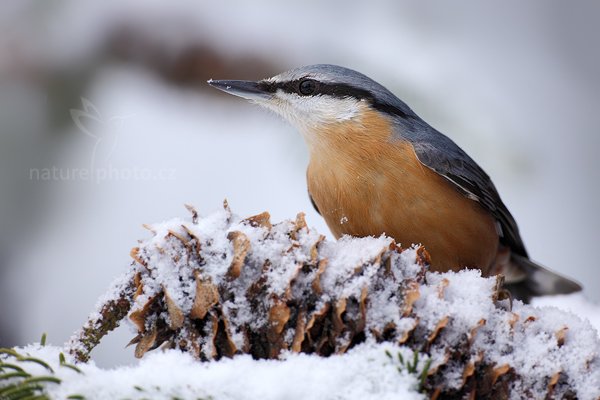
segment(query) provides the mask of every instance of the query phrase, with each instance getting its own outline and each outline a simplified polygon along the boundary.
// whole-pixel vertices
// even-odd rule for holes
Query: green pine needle
[[[430,358],[426,361],[420,376],[420,390],[423,390],[429,369],[431,365],[432,361],[432,359]]]
[[[36,363],[44,367],[49,371],[53,373],[54,373],[54,370],[44,361],[37,358],[31,357],[24,357],[20,356],[22,357],[18,357],[18,361],[25,362],[31,362]]]
[[[23,384],[38,383],[45,382],[49,382],[59,384],[62,382],[59,378],[54,377],[50,376],[38,376],[36,377],[32,377],[28,378],[23,381]]]
[[[35,395],[35,392],[43,390],[43,386],[39,385],[26,385],[20,384],[18,385],[12,385],[6,388],[0,389],[1,398],[6,399],[24,399]]]
[[[71,369],[76,372],[80,374],[83,374],[83,371],[82,371],[77,367],[71,364],[65,363],[63,363],[59,364],[63,367],[65,367]]]
[[[31,375],[23,371],[16,371],[18,372],[13,372],[0,375],[0,380],[5,380],[13,378],[22,377],[27,378]]]
[[[6,369],[10,369],[23,372],[24,370],[20,367],[18,366],[13,364],[0,362],[0,370]]]
[[[13,349],[5,348],[0,348],[0,354],[5,354],[10,355],[17,358],[22,357],[22,356]]]

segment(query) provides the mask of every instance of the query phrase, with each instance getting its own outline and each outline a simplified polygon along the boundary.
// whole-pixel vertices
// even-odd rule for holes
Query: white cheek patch
[[[276,112],[301,129],[306,128],[314,128],[324,124],[333,124],[346,121],[360,117],[362,111],[366,105],[361,101],[350,97],[344,98],[339,98],[325,95],[309,96],[302,96],[295,94],[287,93],[279,90],[271,100],[260,104]]]

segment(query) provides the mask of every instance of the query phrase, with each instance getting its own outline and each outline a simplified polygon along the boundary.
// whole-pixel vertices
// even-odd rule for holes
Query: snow
[[[570,312],[588,320],[598,333],[600,333],[600,305],[591,301],[582,293],[575,293],[568,295],[561,295],[538,297],[532,299],[532,305],[539,307],[555,307],[562,310]]]
[[[191,399],[235,400],[324,399],[371,399],[376,400],[393,399],[420,400],[426,397],[418,392],[418,375],[398,370],[396,364],[386,355],[386,351],[393,355],[401,352],[406,359],[413,353],[409,350],[388,344],[378,345],[363,345],[342,356],[333,356],[325,358],[300,354],[288,354],[281,360],[254,360],[249,356],[241,356],[216,362],[200,363],[187,354],[174,350],[149,354],[136,366],[127,366],[110,369],[100,369],[92,363],[78,365],[83,375],[58,364],[59,354],[63,350],[57,347],[32,345],[16,350],[48,361],[63,384],[47,386],[48,394],[53,399],[65,398],[70,395],[81,394],[87,399],[110,400],[117,398],[141,399],[146,398],[170,400],[174,398]],[[20,362],[29,373],[47,375],[47,371],[37,364]]]
[[[523,374],[526,378],[520,383],[524,386],[537,388],[539,393],[543,393],[546,389],[546,383],[540,377],[545,376],[551,376],[560,371],[570,377],[573,385],[576,389],[579,398],[596,399],[600,394],[600,372],[598,360],[600,349],[598,336],[589,323],[573,315],[554,308],[544,308],[540,309],[528,307],[517,304],[514,311],[531,320],[517,326],[514,332],[514,339],[525,351],[515,351],[508,354],[503,354],[508,344],[498,343],[494,344],[495,357],[500,365],[504,362],[509,363],[517,373]],[[558,346],[554,332],[558,332],[567,326],[566,339],[570,345],[568,349]],[[590,374],[584,371],[589,363],[596,369],[595,373]]]
[[[449,388],[460,389],[464,383],[465,363],[479,363],[499,367],[507,364],[517,377],[510,380],[514,393],[529,393],[538,399],[547,396],[549,378],[557,376],[582,399],[597,399],[600,395],[600,337],[590,322],[598,323],[600,308],[588,302],[580,294],[534,299],[534,306],[495,298],[497,281],[496,277],[482,277],[479,270],[424,274],[416,247],[399,252],[390,251],[393,240],[385,236],[359,238],[343,237],[336,242],[327,241],[315,230],[299,224],[303,217],[266,226],[240,219],[227,208],[195,221],[178,218],[148,226],[156,234],[140,243],[140,257],[149,264],[140,269],[144,290],[131,312],[143,307],[148,298],[164,290],[188,314],[196,289],[187,285],[196,270],[209,275],[214,283],[234,293],[233,299],[223,299],[223,310],[234,328],[246,325],[258,333],[268,323],[264,313],[273,297],[303,299],[316,271],[299,272],[304,262],[328,261],[321,277],[321,302],[360,298],[362,290],[367,288],[365,342],[344,355],[322,358],[315,355],[282,354],[277,361],[255,361],[247,356],[237,356],[232,360],[202,363],[176,351],[149,353],[138,366],[107,371],[85,364],[86,377],[60,386],[60,396],[71,390],[90,391],[101,398],[147,396],[194,396],[229,399],[262,398],[385,398],[394,394],[417,398],[415,377],[400,374],[386,362],[385,352],[402,353],[405,359],[410,355],[410,348],[375,344],[375,331],[381,332],[392,322],[399,336],[410,334],[417,345],[426,339],[432,372],[443,366],[443,377],[438,382]],[[224,280],[236,252],[229,237],[232,232],[240,232],[249,242],[249,250],[238,280]],[[419,295],[409,315],[400,313],[402,286],[406,281],[416,285]],[[248,287],[266,275],[264,302],[258,309],[250,307],[247,297]],[[190,232],[200,241],[201,250],[198,259],[189,257],[181,241],[174,236]],[[389,275],[382,274],[380,259],[389,256]],[[241,349],[245,338],[234,330],[232,340]],[[122,288],[132,275],[130,271],[112,286]],[[556,304],[577,310],[581,317],[547,304]],[[460,352],[461,360],[447,358],[456,348]],[[311,250],[318,245],[318,260],[311,260]],[[119,290],[111,290],[104,300],[116,298]],[[288,329],[284,340],[291,342],[294,332]],[[202,351],[211,354],[210,344],[207,340]],[[33,345],[23,350],[38,354]],[[428,356],[420,355],[420,369]],[[558,395],[564,394],[565,387],[558,385]],[[339,337],[341,348],[347,338]],[[145,388],[140,393],[134,386]]]
[[[329,260],[328,267],[323,275],[321,281],[324,289],[327,293],[333,291],[335,286],[341,282],[345,277],[354,275],[356,268],[362,266],[370,260],[375,259],[387,247],[392,243],[392,239],[383,235],[378,238],[369,237],[361,238],[346,236],[341,238],[336,242],[325,242],[321,247],[321,255]],[[365,280],[369,277],[368,267],[366,272],[350,282],[344,289],[346,297],[352,294],[357,295],[364,284]]]
[[[381,332],[388,322],[407,327],[399,318],[399,305],[403,300],[397,296],[397,285],[376,283],[382,281],[381,256],[390,249],[392,239],[384,236],[377,238],[343,238],[337,242],[328,242],[315,230],[305,226],[303,214],[299,214],[295,222],[289,220],[273,225],[269,222],[257,223],[255,218],[244,220],[232,213],[226,204],[224,210],[201,218],[196,222],[177,218],[147,227],[154,235],[150,238],[140,242],[136,255],[143,291],[136,299],[129,315],[144,311],[157,295],[165,294],[185,315],[189,315],[196,296],[195,273],[210,280],[210,284],[220,288],[222,300],[221,304],[224,315],[232,324],[232,339],[237,348],[245,348],[243,333],[249,325],[255,332],[265,327],[268,322],[264,310],[268,310],[278,301],[293,298],[303,302],[318,274],[322,291],[316,308],[320,309],[325,302],[335,299],[359,299],[364,288],[373,293],[373,301],[367,306],[372,308],[367,325]],[[412,257],[393,257],[391,271],[398,279],[414,277],[420,269],[410,268],[415,262],[416,252],[407,250]],[[235,256],[234,236],[247,243],[248,251],[244,258],[244,264],[235,279],[231,279],[229,271]],[[265,294],[256,301],[248,297],[252,287],[258,283]],[[146,317],[146,327],[158,318],[170,323],[170,312]],[[211,359],[210,343],[204,343],[202,354]],[[290,342],[294,335],[294,330],[288,328],[284,333]],[[327,266],[320,273],[319,262],[327,260]],[[211,332],[212,322],[207,321],[206,332]],[[123,287],[127,282],[120,282],[116,286]],[[300,272],[303,265],[312,266]],[[99,314],[97,310],[92,315],[92,319]],[[131,273],[124,278],[131,281]],[[193,251],[189,248],[198,249],[198,255]],[[110,293],[119,292],[111,288]]]
[[[495,285],[495,278],[481,278],[479,270],[464,270],[459,272],[427,273],[427,285],[420,286],[422,297],[414,304],[423,324],[431,331],[445,316],[449,316],[449,323],[445,327],[442,342],[432,347],[434,363],[441,358],[444,344],[460,343],[465,332],[469,332],[482,321],[466,354],[473,359],[481,355],[492,364],[500,366],[508,364],[524,379],[513,382],[516,391],[522,393],[526,387],[542,399],[547,391],[547,378],[561,372],[567,375],[570,383],[580,398],[594,399],[600,396],[600,339],[590,322],[571,313],[552,307],[534,307],[515,300],[510,310],[506,299],[506,310],[496,308],[489,294]],[[450,386],[458,386],[462,378],[462,368],[454,369],[451,365],[445,374]],[[566,327],[565,345],[558,345],[559,331]],[[598,315],[598,307],[593,311]]]
[[[414,304],[417,310],[427,310],[421,322],[425,323],[429,330],[433,330],[438,321],[448,315],[457,325],[460,321],[460,326],[456,326],[458,332],[466,332],[494,310],[492,299],[485,296],[492,291],[495,283],[494,279],[481,279],[480,271],[474,270],[464,270],[456,273],[447,273],[443,274],[431,273],[427,275],[428,285],[421,287],[422,297]]]

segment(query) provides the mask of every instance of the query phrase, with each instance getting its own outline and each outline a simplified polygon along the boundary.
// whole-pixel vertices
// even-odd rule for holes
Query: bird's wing
[[[435,141],[417,140],[412,142],[417,157],[421,163],[445,178],[466,197],[479,203],[495,217],[501,226],[502,241],[518,254],[527,257],[527,253],[515,220],[501,199],[492,181],[479,165],[473,160],[457,145],[450,139],[436,131]]]

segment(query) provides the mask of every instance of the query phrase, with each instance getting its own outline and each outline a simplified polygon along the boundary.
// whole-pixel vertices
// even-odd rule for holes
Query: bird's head
[[[300,130],[309,145],[322,141],[323,132],[331,132],[337,126],[350,123],[361,124],[367,114],[375,112],[384,117],[415,115],[405,104],[384,87],[366,76],[353,70],[335,65],[320,64],[297,68],[267,79],[256,81],[224,80],[208,80],[210,85],[223,91],[252,101],[279,114]]]

